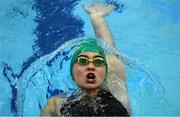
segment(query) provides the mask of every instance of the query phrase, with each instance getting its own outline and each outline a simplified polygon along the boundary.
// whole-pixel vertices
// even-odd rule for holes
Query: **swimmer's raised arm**
[[[87,5],[83,5],[84,8],[86,12],[90,15],[93,26],[95,33],[96,37],[103,39],[104,41],[111,45],[115,47],[115,45],[113,41],[112,35],[107,24],[106,23],[103,17],[107,15],[112,11],[113,11],[114,7],[115,6],[110,5],[106,6],[102,4],[100,4],[94,3],[92,7],[88,7]]]

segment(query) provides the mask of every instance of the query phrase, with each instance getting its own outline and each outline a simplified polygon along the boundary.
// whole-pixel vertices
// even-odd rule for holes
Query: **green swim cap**
[[[83,43],[76,47],[76,48],[72,56],[70,67],[70,73],[73,78],[73,67],[79,54],[83,52],[95,52],[102,56],[104,59],[106,63],[106,58],[105,54],[103,50],[99,45],[98,47],[97,40],[96,38],[87,38],[85,39],[90,41],[88,41]],[[107,68],[107,63],[106,66]]]

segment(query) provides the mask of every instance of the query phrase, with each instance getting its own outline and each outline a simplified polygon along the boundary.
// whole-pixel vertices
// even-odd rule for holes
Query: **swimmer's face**
[[[74,64],[73,69],[73,74],[75,81],[80,88],[91,91],[92,90],[98,90],[102,85],[105,78],[106,71],[106,67],[104,59],[98,53],[92,52],[83,52],[79,54],[77,58],[79,60]],[[96,62],[89,62],[90,61],[91,61],[93,60]],[[88,63],[86,63],[87,61],[85,60],[89,59],[88,61]]]

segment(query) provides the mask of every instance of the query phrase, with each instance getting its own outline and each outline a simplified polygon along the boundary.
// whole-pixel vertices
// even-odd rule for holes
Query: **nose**
[[[87,67],[87,70],[92,71],[96,70],[95,69],[95,67],[93,63],[91,62],[90,62]]]

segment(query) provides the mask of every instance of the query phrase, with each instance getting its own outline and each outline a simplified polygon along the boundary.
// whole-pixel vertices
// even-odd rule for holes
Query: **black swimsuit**
[[[98,95],[94,97],[86,96],[85,96],[80,99],[76,99],[78,100],[72,101],[77,97],[73,96],[69,97],[66,103],[63,104],[61,109],[60,110],[61,115],[64,116],[129,116],[129,114],[126,108],[114,97],[112,95],[109,91],[101,90]]]

